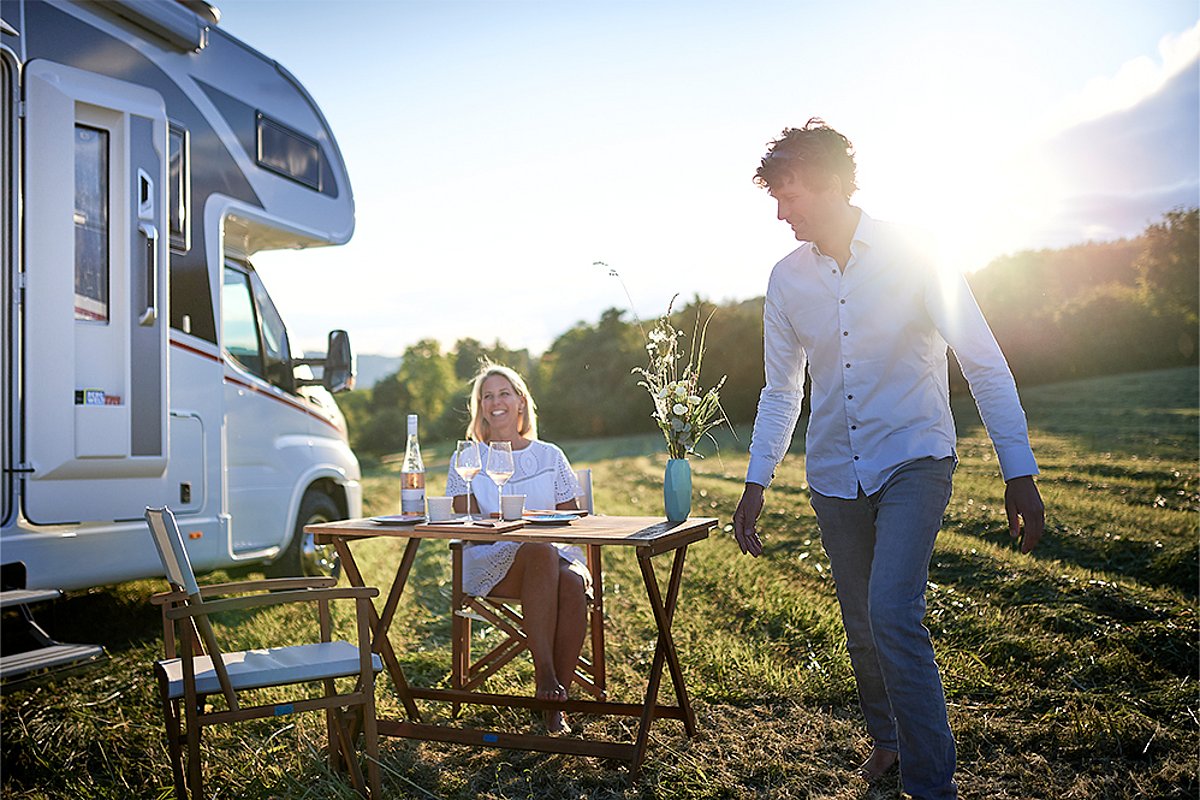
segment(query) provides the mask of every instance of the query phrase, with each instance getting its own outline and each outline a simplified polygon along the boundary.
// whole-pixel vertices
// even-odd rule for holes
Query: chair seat
[[[358,647],[347,642],[339,641],[223,653],[223,658],[233,689],[239,690],[357,675],[360,669]],[[195,658],[196,686],[198,694],[218,694],[222,690],[210,657],[206,655]],[[156,661],[156,667],[166,676],[168,699],[178,699],[184,695],[182,658]],[[378,673],[382,670],[382,660],[378,654],[372,654],[373,670]]]

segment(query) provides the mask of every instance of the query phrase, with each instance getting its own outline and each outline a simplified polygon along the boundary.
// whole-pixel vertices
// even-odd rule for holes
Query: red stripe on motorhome
[[[240,379],[226,375],[224,381],[243,387],[300,411],[329,426],[340,434],[345,435],[345,430],[336,425],[331,421],[298,402],[262,389]],[[226,365],[225,359],[186,344],[172,338],[171,345],[188,352],[203,357],[220,364]]]

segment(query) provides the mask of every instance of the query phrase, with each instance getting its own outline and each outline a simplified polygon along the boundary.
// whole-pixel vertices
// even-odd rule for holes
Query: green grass
[[[961,467],[931,568],[928,613],[959,745],[959,783],[969,798],[1195,798],[1198,791],[1198,577],[1197,370],[1187,368],[1040,387],[1024,392],[1048,513],[1048,534],[1034,555],[1021,555],[1008,541],[996,460],[969,406],[959,409]],[[673,720],[656,723],[641,782],[630,786],[624,768],[592,759],[383,740],[384,794],[397,798],[868,798],[897,796],[894,776],[869,790],[849,774],[866,750],[828,566],[804,486],[803,455],[785,460],[764,512],[768,551],[758,560],[741,557],[726,530],[691,548],[675,630],[701,733],[690,741]],[[161,628],[145,597],[162,584],[144,580],[74,596],[56,606],[49,621],[62,639],[103,642],[113,657],[105,665],[53,682],[6,689],[0,701],[4,798],[156,798],[169,796],[169,768],[150,665],[159,653]],[[323,767],[324,727],[315,714],[210,730],[204,752],[210,795],[231,798],[351,798],[347,783]],[[410,679],[433,684],[446,681],[449,644],[447,551],[426,544],[393,631]],[[561,443],[576,464],[594,467],[597,505],[604,513],[659,514],[663,454],[653,437]],[[606,605],[611,689],[616,699],[638,701],[652,650],[652,622],[631,554],[614,552],[606,558]],[[740,445],[724,442],[719,456],[695,462],[694,511],[728,520],[740,493],[748,435],[739,430]],[[262,612],[224,620],[221,633],[242,646],[295,630],[294,614]],[[401,545],[377,539],[355,550],[369,583],[388,585]],[[394,512],[399,488],[394,473],[382,469],[366,478],[367,513]],[[502,729],[537,728],[525,712],[470,708],[467,720]],[[632,722],[584,718],[586,733],[630,740]],[[532,669],[524,662],[497,678],[497,687],[529,690]],[[382,680],[377,696],[381,714],[400,713],[393,690]],[[431,491],[441,490],[445,475],[433,469]]]

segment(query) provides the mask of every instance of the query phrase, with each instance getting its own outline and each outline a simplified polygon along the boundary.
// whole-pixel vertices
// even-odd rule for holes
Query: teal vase
[[[685,459],[668,459],[664,476],[664,506],[667,519],[672,522],[681,522],[689,517],[691,505],[691,479],[690,462]]]

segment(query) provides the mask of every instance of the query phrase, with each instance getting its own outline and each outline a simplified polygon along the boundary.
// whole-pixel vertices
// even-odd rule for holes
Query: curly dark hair
[[[844,135],[830,127],[820,117],[813,117],[801,128],[785,128],[780,138],[768,144],[768,150],[756,172],[753,181],[760,187],[767,188],[789,180],[799,179],[810,189],[821,189],[828,185],[829,178],[835,175],[839,178],[847,200],[857,190],[853,144]]]

